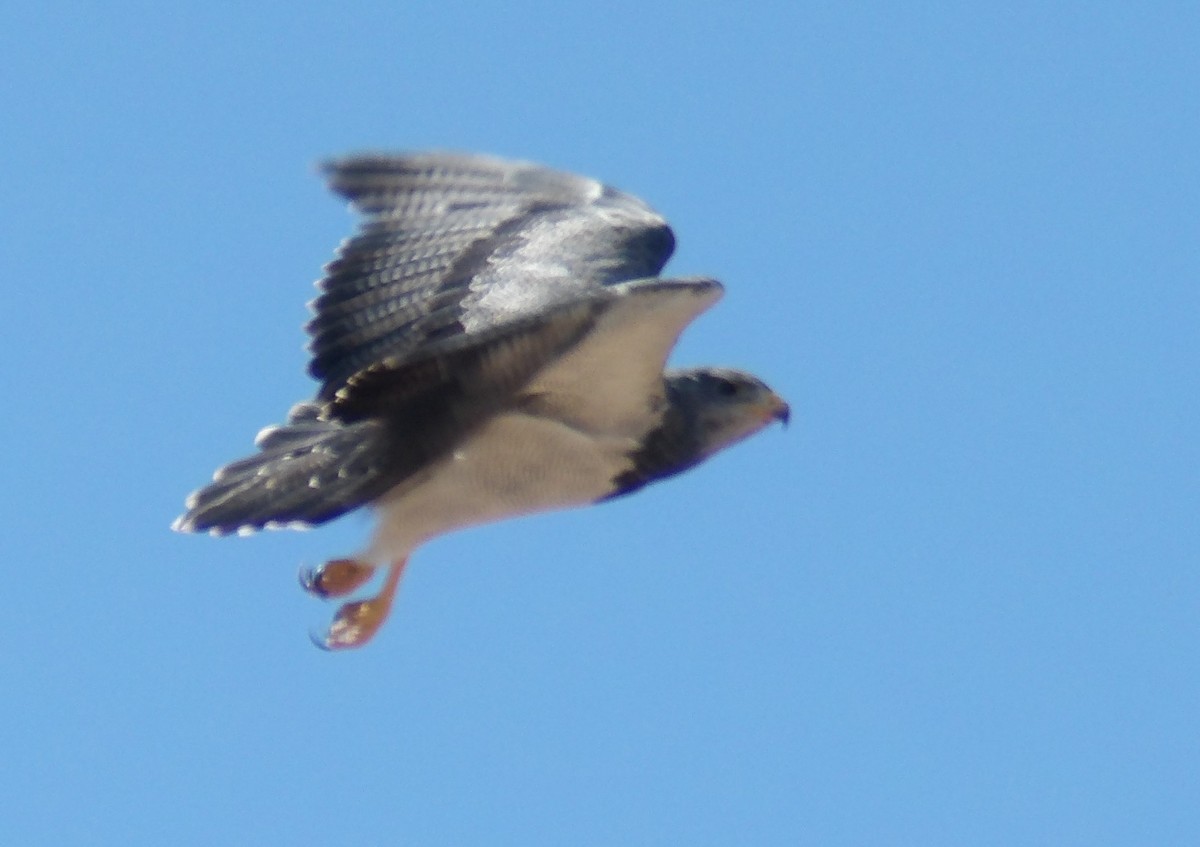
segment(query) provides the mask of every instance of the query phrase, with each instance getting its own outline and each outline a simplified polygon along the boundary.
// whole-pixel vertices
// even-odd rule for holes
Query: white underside
[[[629,466],[628,455],[635,445],[628,439],[596,439],[557,422],[519,413],[510,413],[495,418],[451,454],[418,478],[394,490],[375,503],[379,524],[368,548],[359,558],[382,565],[403,558],[424,541],[453,530],[522,515],[591,503],[611,492],[613,477]]]
[[[660,419],[662,408],[662,368],[683,327],[721,295],[718,287],[639,288],[632,284],[614,288],[620,293],[587,338],[561,360],[534,379],[524,393],[534,399],[524,407],[495,417],[441,460],[375,501],[379,524],[369,546],[357,559],[382,565],[404,558],[419,544],[450,531],[522,515],[592,503],[613,492],[614,479],[630,467],[630,455]]]

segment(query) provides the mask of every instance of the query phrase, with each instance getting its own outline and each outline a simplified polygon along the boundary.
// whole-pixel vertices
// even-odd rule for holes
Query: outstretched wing
[[[366,219],[357,234],[342,245],[325,272],[310,324],[311,374],[323,383],[318,397],[325,400],[355,392],[362,371],[403,370],[409,363],[437,358],[443,350],[459,350],[471,345],[473,336],[486,338],[595,295],[600,286],[657,275],[673,251],[674,238],[666,222],[640,200],[589,179],[528,164],[468,154],[430,153],[404,156],[357,156],[331,162],[326,168],[331,188],[349,200]]]

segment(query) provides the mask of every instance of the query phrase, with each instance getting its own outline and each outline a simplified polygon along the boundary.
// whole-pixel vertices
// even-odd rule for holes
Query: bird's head
[[[666,376],[673,404],[693,419],[702,456],[707,456],[750,436],[777,420],[787,425],[791,409],[782,398],[755,376],[735,369],[716,367],[702,367],[669,371]]]

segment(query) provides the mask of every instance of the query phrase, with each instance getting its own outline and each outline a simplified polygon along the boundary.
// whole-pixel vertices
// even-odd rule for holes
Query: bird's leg
[[[358,562],[351,559],[338,559],[327,562],[316,568],[302,568],[300,574],[300,581],[303,588],[311,594],[322,598],[343,597],[358,589],[374,575],[376,567]]]
[[[407,562],[407,557],[390,565],[383,587],[376,596],[363,600],[344,604],[339,610],[323,642],[317,645],[332,650],[352,648],[362,646],[374,636],[388,617],[402,572]]]

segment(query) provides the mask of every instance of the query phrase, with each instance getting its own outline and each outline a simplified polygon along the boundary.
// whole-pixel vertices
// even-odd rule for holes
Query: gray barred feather
[[[363,421],[349,424],[312,418],[265,430],[257,440],[261,452],[218,469],[212,483],[191,495],[186,502],[187,512],[174,524],[177,530],[225,534],[281,525],[316,525],[332,519],[373,499],[391,484],[380,458],[387,455],[385,427],[378,421]]]
[[[400,362],[429,353],[429,347],[456,336],[474,334],[573,300],[602,285],[657,275],[673,250],[675,240],[665,221],[639,200],[594,181],[528,164],[465,154],[435,153],[395,157],[359,155],[327,164],[330,185],[367,218],[357,234],[341,246],[335,259],[326,267],[310,323],[311,375],[324,382],[319,397],[330,400],[356,372],[385,358]]]

